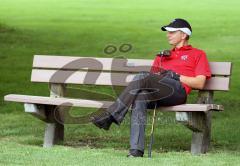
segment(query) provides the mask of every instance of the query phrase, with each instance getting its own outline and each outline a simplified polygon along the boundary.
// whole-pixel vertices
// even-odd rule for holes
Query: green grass
[[[0,152],[4,154],[0,156],[2,164],[10,164],[39,165],[117,165],[180,165],[234,165],[239,164],[235,161],[238,159],[238,154],[234,152],[222,153],[217,153],[204,155],[193,157],[188,153],[182,152],[180,156],[178,152],[170,152],[161,154],[157,153],[153,153],[153,159],[143,158],[136,158],[126,159],[125,156],[127,151],[110,149],[92,149],[88,147],[84,147],[79,149],[68,147],[57,146],[51,149],[45,149],[38,147],[34,147],[27,145],[15,144],[3,141],[0,144],[4,148]],[[14,162],[9,156],[11,156],[15,158]],[[8,144],[7,149],[4,144]],[[178,159],[181,158],[181,160]]]
[[[117,163],[121,165],[158,165],[238,165],[239,161],[240,149],[239,109],[240,105],[239,99],[239,87],[240,81],[238,77],[240,73],[239,47],[240,37],[239,7],[240,1],[235,0],[223,1],[213,0],[209,1],[205,0],[200,1],[180,0],[176,2],[152,0],[147,1],[141,0],[122,1],[118,0],[91,0],[87,1],[81,0],[41,0],[37,1],[25,0],[0,0],[0,71],[1,75],[0,80],[0,164],[55,165],[63,164],[74,165],[112,165]],[[213,113],[213,120],[211,146],[208,154],[199,156],[192,156],[189,152],[191,137],[190,131],[174,121],[174,115],[170,113],[158,113],[159,120],[156,128],[153,158],[133,159],[127,159],[125,156],[129,147],[129,118],[128,114],[121,127],[113,126],[109,132],[99,130],[90,124],[80,125],[81,124],[66,125],[66,133],[65,140],[62,144],[51,149],[41,149],[44,131],[44,123],[31,116],[24,113],[22,104],[3,102],[3,95],[14,93],[49,96],[48,86],[44,84],[34,84],[30,82],[32,59],[34,54],[111,57],[122,55],[128,58],[139,58],[152,59],[159,50],[169,48],[165,38],[165,33],[160,31],[160,27],[176,17],[183,17],[191,22],[193,29],[193,35],[190,40],[191,44],[206,51],[210,61],[230,61],[234,64],[230,92],[215,92],[215,102],[225,105],[225,111],[221,113]],[[124,43],[131,43],[133,47],[132,51],[124,54],[119,52],[110,55],[104,54],[103,50],[109,43],[118,46]],[[99,88],[101,92],[112,94],[111,89]],[[146,142],[147,146],[150,129],[148,124],[146,131],[147,138]],[[189,99],[192,103],[196,94],[192,94]],[[73,114],[79,111],[75,109]]]

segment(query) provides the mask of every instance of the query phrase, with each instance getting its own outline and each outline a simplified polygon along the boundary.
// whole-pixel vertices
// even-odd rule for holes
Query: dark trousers
[[[163,106],[169,106],[181,104],[185,103],[187,96],[185,90],[180,82],[166,76],[159,74],[155,74],[147,72],[142,72],[134,77],[133,81],[129,83],[129,84],[120,95],[118,98],[107,110],[112,116],[117,124],[120,124],[124,118],[130,106],[132,106],[131,122],[130,147],[132,149],[136,149],[144,151],[144,146],[145,128],[147,116],[147,109],[153,109],[156,105],[156,107]]]

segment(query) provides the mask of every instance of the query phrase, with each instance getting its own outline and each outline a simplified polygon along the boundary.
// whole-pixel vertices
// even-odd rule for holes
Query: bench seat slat
[[[36,96],[26,95],[9,94],[11,95],[6,95],[4,98],[5,101],[11,101],[23,103],[39,104],[52,105],[72,106],[79,107],[98,108],[105,108],[109,107],[112,103],[113,102],[105,101],[97,101],[81,99],[60,98],[48,97]]]
[[[25,103],[37,104],[52,105],[72,106],[79,107],[98,108],[107,108],[114,102],[110,101],[97,101],[81,99],[58,98],[49,97],[33,96],[27,95],[23,95],[9,94],[11,95],[6,95],[4,98],[5,101],[11,101]],[[223,106],[214,104],[184,104],[180,105],[167,107],[160,107],[159,110],[162,111],[185,112],[189,112],[187,111],[193,112],[197,111],[206,112],[210,110],[221,111],[223,111]]]
[[[95,65],[94,61],[100,62],[102,66],[100,70],[107,71],[111,71],[132,72],[149,71],[151,66],[153,62],[153,60],[145,59],[127,59],[127,61],[122,59],[114,59],[114,64],[112,69],[111,67],[113,59],[114,58],[105,58],[87,57],[83,57],[63,56],[59,56],[35,55],[34,57],[33,64],[33,68],[54,69],[74,70],[78,70],[82,68],[78,66],[80,66],[88,64],[88,70],[99,70],[99,65]],[[231,62],[209,62],[212,74],[215,75],[220,75],[227,76],[231,75]],[[83,62],[83,64],[82,65],[80,61],[84,59],[88,61],[89,62]]]
[[[103,73],[95,72],[78,71],[74,72],[72,71],[58,70],[51,70],[37,69],[33,69],[32,72],[31,81],[34,82],[43,82],[71,84],[87,84],[106,85],[127,86],[128,84],[133,78],[135,74],[123,73],[117,73],[101,72]],[[212,77],[211,79],[207,81],[204,90],[217,90],[228,91],[229,89],[229,84],[230,78],[228,77]],[[86,74],[88,74],[88,76],[86,79]]]

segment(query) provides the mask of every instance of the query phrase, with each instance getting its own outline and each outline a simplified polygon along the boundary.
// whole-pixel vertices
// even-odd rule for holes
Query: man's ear
[[[182,39],[188,40],[187,39],[188,35],[186,33],[182,32]]]

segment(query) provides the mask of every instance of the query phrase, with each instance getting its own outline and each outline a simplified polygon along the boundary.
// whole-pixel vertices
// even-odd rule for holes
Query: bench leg
[[[203,113],[205,112],[188,112],[187,115],[187,120],[186,118],[184,119],[188,121],[180,122],[182,123],[193,132],[192,135],[191,149],[191,153],[194,155],[202,154],[207,152],[210,145],[211,133],[211,112]]]
[[[55,123],[47,123],[46,126],[44,138],[44,142],[43,147],[52,147],[53,145],[58,143],[59,142],[63,141],[64,137],[64,126],[63,124]]]
[[[194,155],[196,155],[207,152],[210,145],[211,135],[211,121],[212,113],[213,112],[210,111],[206,112],[180,112],[176,113],[176,120],[192,130],[193,134],[192,133],[191,153]],[[209,104],[213,103],[213,91],[199,91],[197,104]]]
[[[44,142],[43,147],[52,147],[53,145],[58,143],[64,139],[64,124],[62,123],[58,123],[57,119],[61,119],[61,122],[64,122],[64,118],[62,113],[61,112],[61,107],[53,107],[49,106],[44,110],[47,110],[46,113],[48,121],[48,122],[46,125],[45,133],[44,138]],[[64,84],[50,84],[50,97],[54,97],[54,98],[63,96],[65,95],[66,87]]]
[[[192,136],[191,149],[191,153],[194,155],[202,154],[207,152],[210,145],[211,133],[211,113],[210,111],[206,113],[202,112],[183,112],[176,114],[176,117],[177,121],[181,123],[191,130],[193,131]]]

